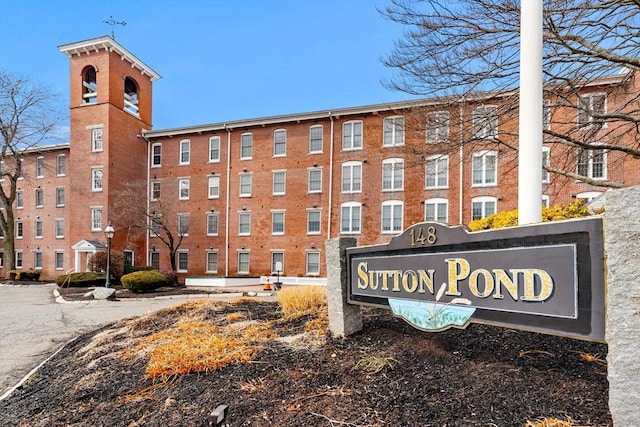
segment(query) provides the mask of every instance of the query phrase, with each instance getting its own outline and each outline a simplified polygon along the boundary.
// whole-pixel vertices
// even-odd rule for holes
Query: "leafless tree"
[[[545,0],[543,30],[543,73],[546,119],[550,119],[554,125],[544,129],[544,143],[560,147],[566,158],[544,168],[549,172],[603,187],[621,187],[623,183],[605,179],[594,180],[578,168],[586,152],[613,152],[616,159],[640,158],[640,135],[638,127],[640,120],[640,0]],[[382,61],[398,72],[384,83],[387,87],[413,95],[430,98],[432,111],[434,104],[454,110],[465,104],[499,100],[500,129],[494,141],[517,151],[520,19],[520,0],[391,0],[391,5],[380,11],[383,16],[406,27],[405,35],[395,42],[395,47]],[[460,131],[444,143],[419,149],[443,153],[447,144],[452,151],[458,144],[473,143],[473,133]],[[416,120],[428,128],[430,119]],[[424,108],[416,107],[424,119]]]
[[[15,76],[7,72],[0,71],[0,130],[1,136],[0,145],[0,177],[2,181],[0,187],[0,203],[3,207],[0,211],[0,228],[4,237],[5,271],[9,271],[15,268],[15,228],[14,205],[18,183],[18,179],[29,179],[23,164],[27,153],[52,140],[62,117],[59,109],[58,98],[53,92],[29,79]]]

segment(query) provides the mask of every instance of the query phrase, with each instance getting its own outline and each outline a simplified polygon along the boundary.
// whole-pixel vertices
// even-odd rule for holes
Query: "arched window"
[[[129,112],[138,115],[139,113],[138,87],[135,81],[129,77],[126,77],[124,84],[124,109]]]
[[[97,102],[97,92],[96,71],[94,67],[88,66],[83,70],[82,77],[83,77],[82,100],[83,104],[92,104]]]

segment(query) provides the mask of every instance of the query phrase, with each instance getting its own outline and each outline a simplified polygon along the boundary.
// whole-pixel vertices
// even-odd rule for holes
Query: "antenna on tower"
[[[116,25],[126,26],[126,22],[124,21],[115,21],[111,15],[110,18],[110,19],[102,22],[111,26],[111,38],[115,40],[114,32],[113,30],[113,26]]]

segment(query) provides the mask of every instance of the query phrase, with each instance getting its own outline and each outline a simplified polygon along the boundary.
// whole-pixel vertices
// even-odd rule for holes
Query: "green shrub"
[[[101,273],[91,272],[81,272],[79,273],[74,273],[62,275],[56,278],[56,284],[60,287],[82,287],[105,286],[105,275]]]
[[[150,291],[166,285],[167,283],[167,279],[165,275],[156,271],[139,271],[137,272],[130,273],[121,277],[121,282],[124,288],[136,293],[140,293]]]
[[[135,266],[126,266],[124,269],[124,274],[127,274],[138,271],[157,271],[157,268],[153,266],[139,266],[133,265]]]
[[[7,279],[11,280],[34,281],[38,281],[42,272],[34,270],[11,270],[7,272]]]
[[[124,257],[121,251],[111,251],[110,262],[110,275],[118,281],[123,274],[124,268]],[[93,272],[103,273],[106,271],[107,259],[107,254],[105,250],[94,254],[89,258],[88,265],[89,270]]]

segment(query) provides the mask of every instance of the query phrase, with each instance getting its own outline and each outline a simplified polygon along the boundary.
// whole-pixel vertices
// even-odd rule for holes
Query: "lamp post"
[[[106,274],[106,278],[105,287],[108,288],[110,287],[110,269],[111,247],[111,242],[115,234],[115,230],[111,224],[111,222],[109,222],[104,231],[105,235],[107,239],[107,251]]]

